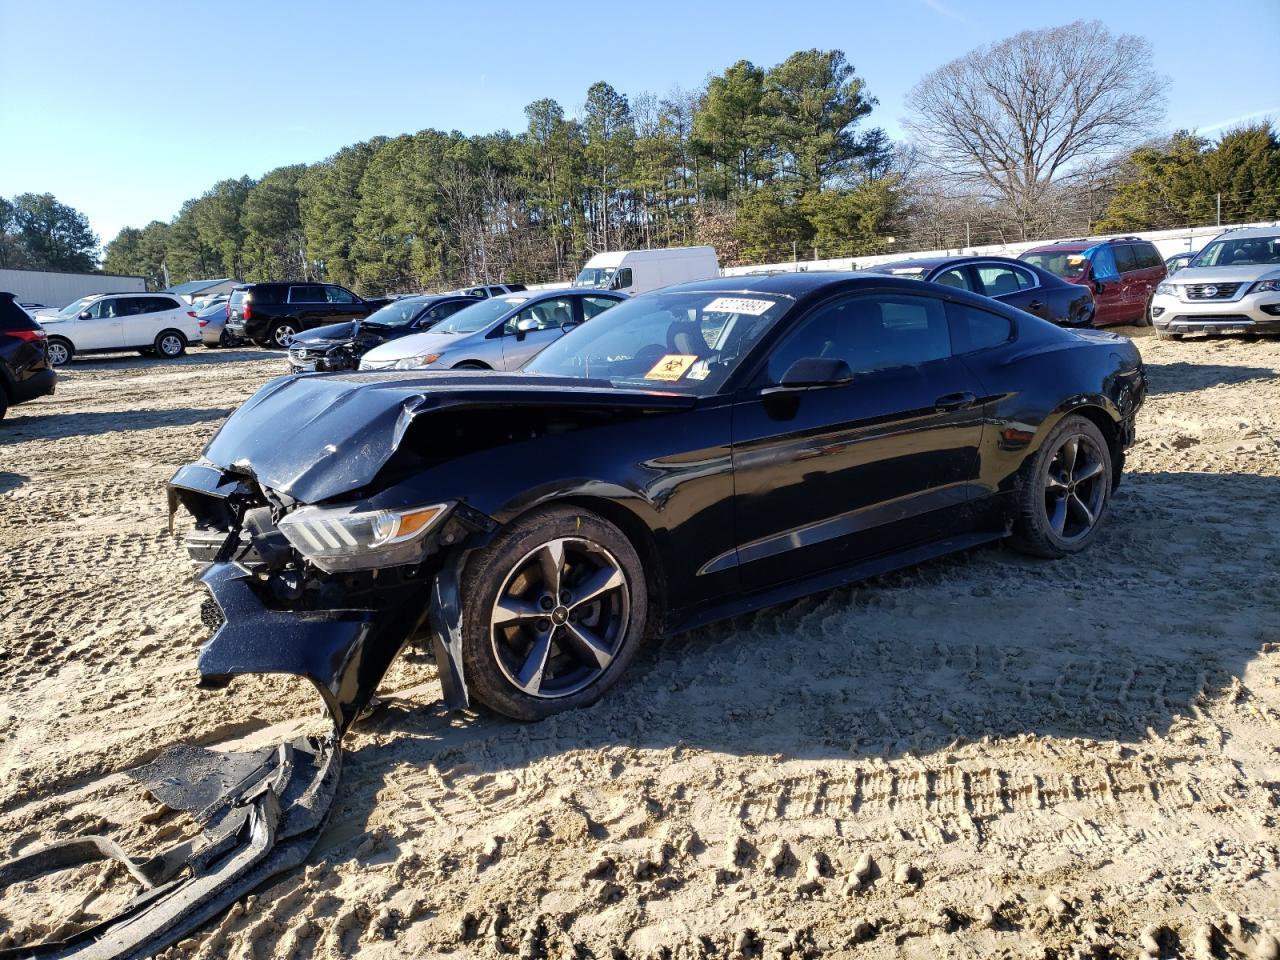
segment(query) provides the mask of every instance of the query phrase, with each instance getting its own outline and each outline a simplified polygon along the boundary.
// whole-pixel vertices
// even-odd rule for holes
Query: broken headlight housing
[[[278,529],[305,558],[319,568],[331,573],[389,567],[415,563],[422,559],[426,537],[448,513],[452,503],[441,503],[428,506],[375,510],[360,509],[359,505],[336,507],[305,506],[291,512],[278,521]]]

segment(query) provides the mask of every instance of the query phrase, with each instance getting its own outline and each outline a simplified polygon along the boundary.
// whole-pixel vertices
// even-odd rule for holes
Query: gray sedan
[[[569,330],[628,298],[618,292],[553,290],[498,296],[467,307],[425,332],[387,342],[366,353],[361,360],[360,369],[478,369],[515,370]]]
[[[231,346],[236,340],[224,331],[228,309],[228,297],[216,297],[197,312],[197,319],[200,329],[201,342],[207,347]]]

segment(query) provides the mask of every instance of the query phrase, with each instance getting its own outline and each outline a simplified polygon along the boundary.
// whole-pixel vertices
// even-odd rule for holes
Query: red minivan
[[[1156,287],[1167,275],[1168,271],[1156,247],[1150,242],[1134,237],[1101,241],[1079,240],[1042,245],[1025,252],[1019,258],[1072,282],[1091,286],[1096,304],[1093,325],[1100,326],[1123,323],[1150,324],[1150,302]]]

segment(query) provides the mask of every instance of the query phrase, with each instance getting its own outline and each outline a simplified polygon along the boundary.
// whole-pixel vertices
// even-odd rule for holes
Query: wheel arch
[[[575,492],[539,501],[529,505],[507,520],[506,524],[514,523],[530,513],[552,507],[576,507],[596,514],[619,529],[635,549],[649,578],[646,584],[649,595],[648,621],[650,634],[662,633],[666,625],[668,586],[666,579],[666,568],[654,529],[641,516],[614,500]]]
[[[1124,451],[1121,439],[1120,423],[1121,417],[1119,410],[1102,398],[1088,398],[1059,409],[1054,417],[1046,419],[1034,449],[1038,451],[1051,430],[1067,416],[1078,415],[1092,422],[1102,434],[1107,444],[1112,463],[1112,491],[1118,487],[1124,462]]]

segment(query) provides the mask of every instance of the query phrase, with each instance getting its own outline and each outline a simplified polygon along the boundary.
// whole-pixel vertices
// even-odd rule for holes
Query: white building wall
[[[0,268],[0,291],[15,293],[17,301],[42,303],[49,307],[61,308],[81,297],[97,294],[129,292],[146,292],[146,283],[143,277],[100,274],[8,269]]]

